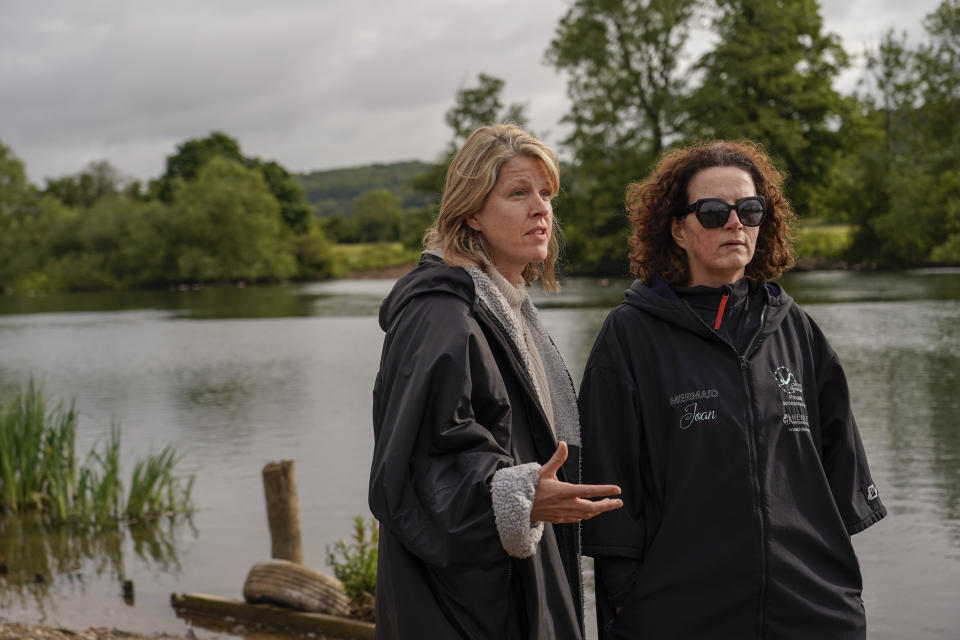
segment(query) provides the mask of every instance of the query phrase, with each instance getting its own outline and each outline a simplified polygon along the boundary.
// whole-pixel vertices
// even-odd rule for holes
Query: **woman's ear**
[[[671,222],[671,234],[676,244],[681,248],[685,248],[685,228],[683,223],[680,218],[673,218]]]
[[[481,231],[481,227],[479,218],[477,214],[471,214],[466,218],[466,222],[469,227],[474,230],[479,232]]]

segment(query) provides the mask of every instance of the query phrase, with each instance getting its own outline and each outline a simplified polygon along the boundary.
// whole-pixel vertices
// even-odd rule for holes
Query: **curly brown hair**
[[[759,230],[754,256],[745,269],[745,276],[753,281],[767,281],[778,277],[794,264],[792,246],[791,223],[794,216],[791,206],[782,193],[783,177],[759,144],[748,140],[726,141],[718,140],[670,151],[662,157],[651,175],[641,182],[630,184],[626,191],[626,207],[633,230],[628,241],[631,272],[647,285],[659,274],[671,286],[686,286],[689,282],[690,274],[686,253],[673,239],[671,229],[673,219],[682,216],[688,204],[688,185],[693,175],[704,169],[721,166],[739,167],[751,175],[757,194],[765,198],[767,209]]]

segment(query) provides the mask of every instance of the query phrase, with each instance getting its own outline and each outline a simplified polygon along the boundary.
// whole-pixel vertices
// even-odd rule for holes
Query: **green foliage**
[[[285,224],[293,231],[299,234],[306,233],[309,229],[312,216],[312,210],[305,200],[302,188],[296,178],[280,165],[274,161],[265,162],[257,160],[253,164],[260,170],[269,189],[280,205],[282,218]]]
[[[454,104],[445,114],[445,121],[452,131],[452,138],[437,164],[431,166],[420,175],[414,178],[413,185],[418,191],[428,197],[428,203],[439,202],[443,190],[446,169],[456,152],[474,130],[481,126],[501,122],[511,122],[522,127],[527,126],[526,105],[513,103],[505,108],[501,100],[501,93],[505,83],[502,79],[483,73],[479,73],[476,87],[463,87],[457,91]]]
[[[853,234],[853,228],[849,225],[836,225],[814,224],[806,221],[801,223],[796,231],[795,250],[798,258],[805,257],[819,258],[838,262],[844,258],[851,245]]]
[[[243,164],[245,159],[241,152],[238,142],[224,133],[215,131],[205,138],[188,140],[178,146],[175,154],[168,157],[166,163],[166,171],[161,180],[160,196],[165,201],[170,202],[173,197],[174,184],[177,180],[188,181],[196,177],[204,165],[215,157],[220,157]]]
[[[173,199],[165,220],[161,221],[161,233],[167,240],[163,269],[168,279],[179,282],[218,282],[240,279],[249,281],[290,278],[298,272],[289,238],[290,230],[284,225],[279,206],[259,172],[223,158],[215,157],[202,167],[194,180],[175,184]]]
[[[15,156],[10,148],[0,142],[0,231],[5,230],[22,211],[30,207],[36,197],[33,189],[27,181],[24,167],[21,161]]]
[[[47,179],[44,193],[53,196],[66,206],[71,207],[90,207],[103,198],[116,195],[124,189],[124,181],[117,170],[105,161],[91,162],[86,169],[75,175],[67,176],[57,179]]]
[[[167,158],[167,168],[157,187],[158,195],[164,202],[171,203],[175,198],[177,183],[189,183],[199,178],[204,167],[215,158],[234,162],[260,173],[273,196],[279,204],[283,221],[295,233],[306,233],[310,225],[311,210],[304,198],[303,191],[297,179],[275,161],[267,161],[243,155],[238,141],[221,132],[213,132],[206,138],[189,140],[178,146],[177,153]]]
[[[514,103],[504,109],[500,96],[505,83],[502,79],[483,73],[478,74],[477,87],[463,87],[457,91],[455,105],[445,113],[445,121],[452,130],[453,138],[449,146],[453,152],[462,145],[473,131],[480,126],[498,122],[512,122],[520,126],[526,126],[525,105]]]
[[[86,525],[102,526],[119,522],[145,522],[161,516],[192,511],[191,493],[193,476],[183,480],[172,473],[179,457],[174,448],[168,446],[160,453],[135,462],[129,492],[125,500],[120,475],[120,426],[114,422],[102,449],[95,444],[83,465],[77,465],[75,449],[77,414],[72,403],[68,409],[59,404],[49,410],[42,391],[31,381],[26,391],[9,401],[0,403],[0,504],[5,511],[37,513],[48,522],[56,524],[74,521]]]
[[[145,197],[137,182],[124,188],[118,173],[105,163],[95,163],[78,175],[48,182],[47,192],[39,193],[26,182],[22,164],[0,143],[0,291],[94,290],[177,285],[184,282],[275,281],[296,278],[328,277],[333,271],[330,244],[305,203],[298,183],[280,164],[240,157],[238,145],[220,133],[204,141],[188,141],[168,163],[168,174],[156,189],[166,191],[166,202]]]
[[[960,122],[956,116],[960,111],[960,1],[946,0],[924,21],[930,40],[913,50],[909,47],[905,36],[897,36],[891,29],[875,51],[869,53],[866,92],[861,98],[861,112],[846,125],[856,136],[859,145],[840,162],[833,187],[834,201],[847,208],[849,220],[859,226],[848,254],[852,260],[895,266],[934,262],[956,263],[956,238],[960,233],[960,178],[956,169],[960,164]]]
[[[311,221],[307,232],[296,236],[292,240],[292,249],[298,265],[297,279],[324,279],[332,276],[334,272],[334,265],[333,246],[316,221]]]
[[[836,157],[843,139],[836,129],[847,104],[833,88],[833,81],[849,62],[836,36],[823,33],[818,4],[815,0],[786,0],[775,3],[764,0],[717,0],[720,11],[713,28],[721,39],[717,47],[703,56],[696,66],[702,73],[702,82],[690,98],[688,109],[688,136],[692,138],[748,138],[761,143],[787,175],[787,193],[800,216],[808,211],[812,191],[819,185]]]
[[[399,239],[401,222],[403,216],[399,197],[384,189],[370,191],[355,200],[355,208],[356,214],[354,220],[357,227],[357,240],[361,242],[374,242],[395,241]]]
[[[686,44],[699,2],[691,0],[576,0],[561,19],[547,53],[547,60],[569,76],[568,93],[573,104],[565,119],[574,129],[564,143],[573,152],[574,162],[563,174],[564,191],[557,203],[557,215],[564,227],[567,238],[567,257],[577,272],[625,275],[628,223],[623,206],[624,189],[629,183],[644,178],[667,143],[678,136],[685,115],[678,109],[688,91],[688,74],[684,71],[680,54]]]
[[[360,515],[354,517],[354,533],[351,541],[341,540],[332,546],[327,545],[327,560],[337,578],[344,584],[346,593],[350,597],[354,615],[362,619],[373,621],[377,570],[378,536],[378,524],[372,517],[367,524]]]
[[[427,198],[413,189],[412,180],[432,166],[422,162],[413,161],[384,164],[376,164],[359,167],[320,171],[295,175],[305,193],[306,200],[317,216],[324,218],[335,216],[350,218],[355,215],[355,202],[357,198],[373,190],[382,189],[388,190],[400,199],[402,207],[419,207],[427,204]]]
[[[686,92],[686,74],[681,71],[681,52],[688,39],[694,12],[699,3],[695,0],[576,0],[561,19],[547,53],[547,58],[556,68],[569,74],[568,92],[572,102],[571,112],[565,118],[574,128],[567,142],[581,163],[599,162],[613,149],[628,156],[645,160],[644,164],[633,169],[635,178],[665,148],[667,140],[676,134],[682,114],[678,111],[679,99]]]

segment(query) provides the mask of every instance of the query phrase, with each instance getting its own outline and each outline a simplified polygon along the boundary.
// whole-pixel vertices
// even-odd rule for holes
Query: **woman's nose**
[[[551,199],[549,197],[545,197],[539,194],[535,194],[533,200],[531,207],[531,214],[536,216],[548,214],[552,209]]]
[[[725,224],[722,227],[732,229],[737,229],[743,226],[740,220],[739,215],[737,211],[734,207],[731,207],[728,212],[728,217]]]

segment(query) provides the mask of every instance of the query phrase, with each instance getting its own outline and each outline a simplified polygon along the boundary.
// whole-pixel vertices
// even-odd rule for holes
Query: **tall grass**
[[[187,513],[192,511],[191,495],[193,476],[183,479],[173,473],[180,456],[171,445],[158,453],[134,462],[128,493],[125,496],[120,474],[120,426],[116,421],[112,424],[104,442],[94,444],[82,465],[77,465],[76,448],[77,414],[73,402],[66,410],[60,403],[49,410],[42,391],[31,381],[27,389],[8,402],[0,402],[0,507],[7,512],[34,512],[53,524],[73,521],[97,526],[121,522],[145,522],[166,514]]]

